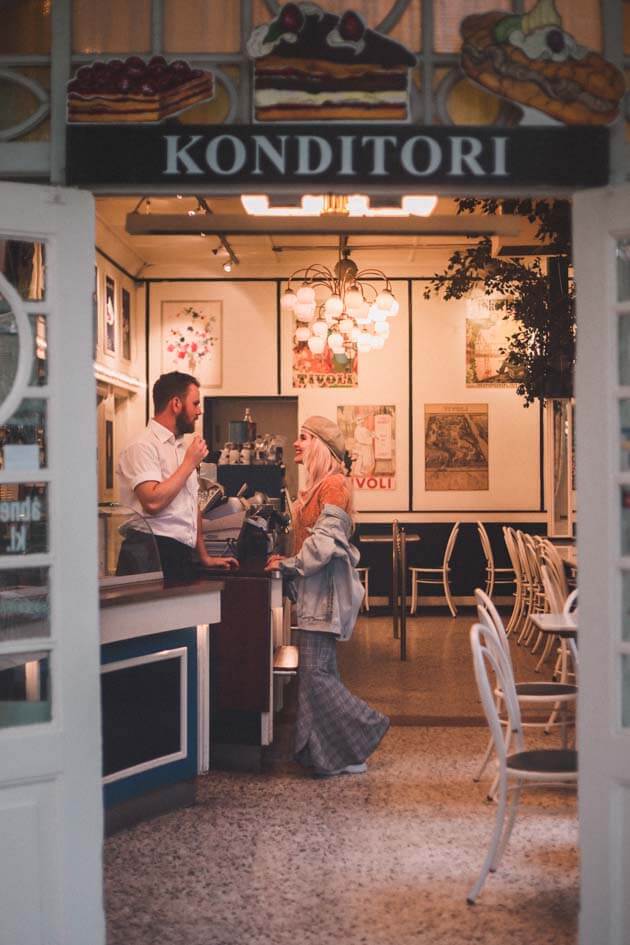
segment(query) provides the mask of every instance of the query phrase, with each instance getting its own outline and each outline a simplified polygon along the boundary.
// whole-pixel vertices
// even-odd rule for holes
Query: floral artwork
[[[202,387],[220,387],[222,382],[222,319],[221,302],[215,301],[205,302],[173,301],[162,302],[162,373],[177,370],[191,374],[198,378]]]

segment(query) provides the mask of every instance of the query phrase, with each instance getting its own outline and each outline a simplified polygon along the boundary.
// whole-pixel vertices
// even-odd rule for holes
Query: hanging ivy
[[[575,286],[569,275],[571,260],[571,228],[570,203],[562,200],[510,200],[458,198],[458,214],[513,214],[525,217],[536,226],[535,237],[544,246],[546,261],[540,257],[493,257],[491,240],[485,236],[465,250],[452,253],[444,272],[436,275],[425,290],[425,299],[437,295],[447,300],[465,298],[482,284],[484,294],[501,297],[497,307],[505,311],[505,318],[513,318],[518,326],[501,352],[523,379],[516,389],[527,407],[536,400],[572,396],[575,353]]]

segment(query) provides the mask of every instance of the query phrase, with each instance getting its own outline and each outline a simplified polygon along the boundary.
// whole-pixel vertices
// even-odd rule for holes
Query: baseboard
[[[262,746],[241,744],[215,743],[212,748],[211,759],[211,765],[212,769],[257,773],[261,771],[262,751]]]
[[[446,599],[442,596],[423,596],[418,603],[418,607],[447,607]],[[473,595],[467,596],[453,597],[453,601],[457,607],[475,607],[477,603]],[[390,598],[387,596],[374,596],[370,595],[369,600],[370,606],[390,606]],[[495,606],[513,606],[515,599],[511,596],[497,596],[492,598]],[[406,599],[406,607],[410,608],[411,598],[409,595]]]
[[[180,808],[191,806],[195,803],[195,785],[193,781],[184,781],[176,784],[167,786],[138,797],[128,799],[104,810],[104,824],[105,836],[109,836],[121,830]]]

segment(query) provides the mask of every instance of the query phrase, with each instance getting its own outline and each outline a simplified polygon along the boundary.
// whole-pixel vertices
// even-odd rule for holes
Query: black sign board
[[[68,125],[68,184],[87,186],[126,184],[183,186],[199,183],[209,184],[270,185],[280,183],[361,186],[378,184],[410,187],[478,185],[488,186],[543,185],[574,188],[605,185],[609,177],[608,129],[601,127],[564,126],[520,128],[392,125],[248,125],[184,126],[168,123],[148,126]]]

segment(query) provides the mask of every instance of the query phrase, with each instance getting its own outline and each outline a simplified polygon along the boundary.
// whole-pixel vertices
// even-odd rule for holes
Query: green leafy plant
[[[505,318],[513,318],[518,326],[501,352],[521,379],[516,392],[525,399],[524,406],[553,397],[570,397],[573,392],[573,370],[575,358],[575,286],[569,275],[571,260],[571,223],[569,202],[560,200],[522,200],[502,201],[494,199],[461,198],[457,200],[459,214],[482,214],[510,213],[523,216],[536,225],[535,236],[541,247],[541,255],[524,257],[493,257],[491,240],[485,237],[464,251],[457,251],[450,256],[446,269],[442,274],[436,274],[425,290],[425,299],[437,295],[446,299],[462,299],[481,286],[485,294],[500,297],[496,307],[505,311]]]

